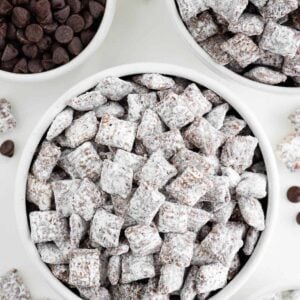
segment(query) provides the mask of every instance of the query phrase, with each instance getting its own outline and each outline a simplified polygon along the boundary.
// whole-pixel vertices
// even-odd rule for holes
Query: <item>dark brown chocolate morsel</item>
[[[11,44],[7,44],[4,50],[2,55],[1,60],[5,62],[8,61],[9,61],[17,57],[18,53],[18,50]]]
[[[25,35],[26,37],[30,42],[37,43],[43,38],[43,31],[42,27],[38,24],[31,24],[27,26],[25,30]]]
[[[83,18],[83,17],[77,14],[72,14],[68,19],[66,23],[68,26],[72,28],[73,32],[77,33],[83,30],[85,26],[85,22]]]
[[[73,13],[79,13],[81,9],[81,1],[79,0],[69,0],[67,1],[69,6],[70,6],[72,14]]]
[[[16,38],[16,28],[13,23],[9,23],[7,29],[7,38],[11,40],[17,39]]]
[[[58,27],[55,33],[55,37],[56,41],[62,44],[66,44],[70,42],[73,38],[74,34],[72,29],[70,26],[64,25],[62,25]]]
[[[45,24],[43,25],[43,29],[46,34],[51,34],[55,32],[58,26],[59,25],[55,22],[54,22],[50,24]]]
[[[7,31],[7,23],[1,22],[0,25],[0,38],[3,39],[6,37]]]
[[[32,59],[36,58],[38,54],[38,49],[37,45],[33,44],[27,44],[22,47],[22,51],[25,56]]]
[[[104,8],[99,2],[95,1],[90,1],[89,4],[89,10],[91,14],[93,17],[94,18],[98,18],[102,13],[103,15],[104,9]]]
[[[56,10],[64,8],[66,5],[65,0],[51,0],[51,4],[53,9]]]
[[[61,24],[65,23],[68,18],[70,14],[70,10],[71,11],[69,6],[68,6],[64,7],[64,8],[60,10],[55,12],[54,15],[54,19]]]
[[[85,46],[91,41],[95,34],[95,32],[91,30],[87,29],[89,30],[82,31],[80,34],[80,38],[84,46]]]
[[[300,226],[300,212],[299,212],[296,217],[296,221]]]
[[[34,10],[37,17],[42,23],[47,20],[47,21],[52,18],[51,4],[50,4],[49,0],[37,0],[34,5]],[[47,23],[46,21],[45,23]]]
[[[92,16],[88,11],[84,11],[83,14],[83,16],[85,23],[84,29],[87,29],[91,27],[93,23],[94,20]]]
[[[57,65],[65,64],[65,63],[69,62],[69,56],[67,51],[62,47],[57,47],[53,52],[53,54],[52,58],[54,64],[55,63]]]
[[[17,29],[16,32],[16,38],[22,45],[30,43],[28,39],[25,37],[24,30],[22,29]]]
[[[14,147],[14,142],[10,140],[6,140],[8,141],[3,142],[0,147],[0,153],[5,156],[10,157],[12,157],[14,155],[14,151],[15,145]]]
[[[4,16],[9,14],[13,8],[12,4],[7,0],[1,0],[0,3],[0,15],[4,15]]]
[[[44,69],[45,70],[49,70],[55,67],[55,64],[53,63],[52,56],[50,53],[45,53],[43,54],[43,58],[41,62],[41,63]]]
[[[300,187],[296,186],[293,186],[289,188],[287,192],[287,199],[291,202],[296,203],[300,202]]]
[[[28,69],[27,60],[25,58],[21,58],[16,64],[14,67],[13,72],[16,73],[21,73],[25,74],[28,73]]]
[[[12,16],[11,18],[12,22],[15,26],[19,28],[23,28],[27,26],[29,24],[31,15],[30,16],[30,12],[26,9],[22,7],[14,7],[13,11],[12,12]]]
[[[38,59],[33,59],[28,61],[28,69],[30,73],[39,73],[43,71],[43,67],[40,60]]]
[[[45,51],[49,49],[52,43],[52,40],[50,36],[44,36],[37,44],[38,47],[40,51],[44,52]]]
[[[75,56],[79,55],[83,48],[83,45],[81,41],[78,37],[74,37],[70,43],[69,42],[68,49],[69,53],[73,55],[74,56]]]

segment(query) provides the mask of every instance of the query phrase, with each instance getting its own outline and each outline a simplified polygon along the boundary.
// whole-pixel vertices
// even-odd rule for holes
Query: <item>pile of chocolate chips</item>
[[[79,54],[91,40],[95,34],[101,22],[105,8],[106,0],[4,0],[0,0],[0,69],[6,71],[17,73],[38,73],[52,69],[67,63]]]

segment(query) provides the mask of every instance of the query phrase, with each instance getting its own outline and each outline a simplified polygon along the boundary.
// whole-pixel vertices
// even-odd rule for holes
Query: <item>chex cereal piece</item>
[[[249,71],[244,74],[244,76],[255,81],[272,85],[275,85],[286,81],[287,80],[287,76],[286,75],[279,72],[266,67],[260,66],[262,67],[255,67]]]
[[[110,101],[105,104],[100,106],[95,109],[96,116],[97,118],[101,118],[106,114],[119,118],[123,117],[125,113],[125,108],[124,110],[123,106],[116,102]]]
[[[162,240],[155,226],[141,225],[137,225],[127,228],[125,231],[125,235],[128,240],[133,255],[138,256],[144,256],[155,253],[159,252],[162,244]]]
[[[241,177],[238,172],[236,172],[233,168],[229,167],[221,167],[221,172],[223,177],[224,176],[228,178],[229,188],[231,189],[235,189],[239,182],[240,182],[241,178]]]
[[[50,210],[52,201],[52,192],[51,185],[42,181],[37,180],[35,177],[30,174],[28,175],[27,184],[26,197],[27,201],[33,203],[39,207],[39,210]]]
[[[180,299],[187,300],[193,300],[197,296],[196,283],[196,276],[198,271],[198,267],[193,266],[189,271],[184,283],[184,284],[181,289],[180,294]]]
[[[198,232],[207,222],[211,220],[212,216],[212,214],[202,209],[198,208],[190,207],[188,210],[188,230],[194,232]]]
[[[258,47],[249,37],[244,34],[240,33],[239,33],[234,36],[234,37],[223,43],[221,47],[225,51],[238,62],[239,65],[244,68],[246,67],[257,60],[260,56],[260,52]]]
[[[80,293],[80,297],[84,298],[82,299],[97,300],[111,300],[111,296],[109,291],[104,287],[88,287],[86,288],[82,287],[78,287],[78,289]]]
[[[160,255],[160,262],[163,264],[174,264],[180,267],[189,267],[193,254],[193,248],[195,237],[196,239],[196,234],[192,232],[187,232],[182,234],[180,233],[170,233],[165,235],[164,241],[161,248]]]
[[[116,247],[108,247],[104,252],[104,256],[112,256],[121,255],[127,253],[129,250],[129,246],[127,242],[120,242],[118,246]]]
[[[261,50],[260,53],[260,58],[254,63],[258,65],[268,66],[279,70],[283,67],[284,57],[278,54],[270,52],[271,51]],[[287,58],[289,57],[285,57],[285,60],[289,59]],[[284,67],[282,71],[284,72]],[[292,62],[292,59],[291,60]]]
[[[166,188],[167,192],[179,202],[179,203],[191,206],[194,206],[200,199],[204,194],[212,188],[212,182],[207,178],[195,167],[188,167],[182,174],[173,181]]]
[[[130,284],[119,284],[115,286],[112,286],[111,290],[112,294],[112,299],[132,300],[133,299],[140,299],[144,291],[144,284],[138,282],[134,282]]]
[[[257,242],[260,235],[260,231],[259,231],[252,227],[251,226],[247,232],[245,239],[244,248],[243,246],[243,251],[245,255],[250,256],[253,252]]]
[[[88,229],[88,224],[80,215],[73,213],[70,217],[69,221],[70,233],[70,240],[71,246],[75,248],[79,248],[80,243],[85,234],[87,233]]]
[[[215,154],[217,150],[221,145],[224,139],[224,137],[222,133],[216,129],[204,118],[199,117],[195,119],[193,123],[189,126],[186,132],[186,137],[188,141],[189,141],[202,151],[205,155],[211,155]]]
[[[137,178],[137,176],[140,172],[147,160],[145,157],[119,149],[118,149],[115,155],[114,159],[114,163],[117,163],[124,166],[124,167],[132,169],[134,178]]]
[[[136,138],[142,141],[145,137],[150,136],[155,136],[161,134],[164,130],[164,126],[161,120],[157,114],[157,113],[150,109],[147,109],[144,113],[142,117],[142,119],[138,127],[137,132]]]
[[[298,1],[296,0],[287,0],[283,1],[279,0],[269,0],[265,6],[260,9],[260,12],[265,19],[268,19],[277,20],[287,15],[298,8]]]
[[[129,253],[127,254],[122,255],[122,269],[121,282],[124,284],[143,279],[147,278],[151,278],[155,276],[155,273],[153,257],[152,255],[145,256],[139,257],[141,256],[135,256]]]
[[[195,83],[191,83],[186,87],[184,91],[180,96],[180,97],[185,101],[186,105],[194,115],[195,116],[202,116],[207,113],[211,110],[212,106],[211,102],[208,100]]]
[[[220,2],[221,1],[212,0],[208,0],[207,2],[206,0],[206,5],[210,7],[214,12],[220,15],[227,21],[230,23],[236,23],[239,19],[243,12],[246,8],[248,4],[248,0],[227,0]]]
[[[248,0],[258,8],[262,8],[269,0]]]
[[[140,182],[142,183],[146,183],[153,186],[154,187],[160,188],[164,186],[169,180],[177,174],[177,172],[176,168],[169,163],[164,157],[162,151],[158,151],[154,152],[143,167],[140,174]]]
[[[241,213],[246,223],[258,230],[262,232],[265,228],[265,218],[263,209],[261,204],[257,199],[250,197],[244,197],[240,196],[239,198],[238,196],[238,205]]]
[[[76,213],[82,217],[86,221],[90,221],[93,217],[95,213],[97,208],[104,204],[104,200],[98,188],[92,181],[85,177],[81,182],[79,187],[74,195],[71,200],[71,204],[72,212]]]
[[[21,277],[16,269],[12,269],[2,276],[0,278],[0,296],[2,300],[29,300],[32,298],[28,289],[25,285]]]
[[[63,239],[68,235],[68,226],[66,218],[61,218],[59,214],[55,211],[34,211],[29,214],[30,227],[31,231],[31,237],[34,243],[48,242]]]
[[[169,295],[165,295],[161,293],[157,292],[158,282],[159,279],[156,277],[152,278],[150,278],[145,286],[143,295],[142,296],[142,300],[169,300]]]
[[[114,101],[118,101],[122,99],[133,91],[133,87],[131,83],[118,78],[113,76],[108,76],[106,77],[101,79],[95,89],[95,90],[100,92],[103,96],[108,98],[109,99]]]
[[[68,263],[68,259],[66,255],[53,243],[49,242],[51,243],[41,243],[37,244],[37,248],[43,262],[50,264],[64,264]]]
[[[296,54],[298,46],[298,43],[296,38],[296,34],[294,30],[286,26],[280,25],[270,20],[265,27],[264,32],[261,39],[259,43],[259,47],[265,50],[267,50],[280,55],[294,57]]]
[[[185,126],[190,123],[194,120],[194,115],[191,111],[187,106],[185,101],[181,97],[174,93],[172,93],[166,97],[156,105],[156,111],[166,125],[171,129],[179,129]]]
[[[254,152],[257,146],[258,142],[257,138],[250,136],[237,136],[228,140],[225,144],[222,149],[221,160],[222,164],[227,167],[231,167],[239,173],[241,173],[249,167],[250,167],[253,161]]]
[[[73,118],[73,111],[71,108],[67,108],[58,114],[52,122],[50,127],[48,130],[46,138],[49,141],[53,140],[53,139],[59,135],[68,127],[72,124]]]
[[[292,57],[286,57],[284,58],[284,62],[282,68],[282,72],[286,75],[294,77],[299,76],[300,76],[300,53],[299,48],[295,56],[291,58]]]
[[[168,159],[172,156],[179,150],[183,148],[184,148],[184,141],[180,132],[177,128],[157,135],[151,135],[147,136],[143,139],[143,143],[147,150],[149,154],[151,154],[159,150],[163,152],[165,158]]]
[[[146,87],[135,82],[131,81],[130,80],[131,85],[132,83],[133,89],[132,93],[141,94],[146,94],[150,92],[150,90]]]
[[[50,177],[53,170],[61,154],[61,151],[59,147],[58,147],[54,144],[50,142],[44,141],[41,146],[37,156],[32,166],[32,172],[33,174],[38,180],[43,181],[47,181]]]
[[[239,19],[237,23],[230,23],[228,27],[228,30],[234,33],[242,33],[248,36],[254,36],[262,34],[262,33],[264,29],[264,23],[263,18],[257,15],[249,13],[244,13]]]
[[[216,105],[223,104],[224,102],[222,98],[213,91],[208,89],[204,89],[202,93],[203,95],[206,99],[208,101],[214,105]]]
[[[213,202],[222,202],[220,203],[228,202],[230,199],[229,186],[229,181],[227,177],[223,176],[213,176],[208,180],[209,184],[207,186],[205,193],[202,193],[202,196],[200,201]]]
[[[224,121],[226,114],[228,111],[230,107],[229,107],[228,103],[224,103],[213,108],[205,117],[207,121],[217,129],[221,129],[224,123]]]
[[[183,20],[187,21],[201,12],[209,8],[206,5],[204,0],[178,0],[177,2],[179,7],[180,13],[183,19]]]
[[[0,99],[0,133],[5,133],[10,130],[14,129],[16,126],[16,120],[12,113],[11,112],[11,106],[9,102],[5,99]]]
[[[212,220],[217,223],[224,223],[224,224],[228,222],[230,218],[233,213],[234,209],[236,205],[236,201],[231,200],[219,209],[213,212],[213,215]]]
[[[94,138],[96,134],[98,127],[98,122],[96,117],[95,112],[91,111],[86,113],[72,122],[71,126],[68,127],[65,132],[65,136],[68,144],[71,148],[75,148],[82,144],[83,143]]]
[[[215,35],[202,42],[200,42],[200,46],[218,63],[222,65],[226,65],[229,64],[232,59],[228,53],[222,50],[221,45],[227,40],[224,36],[219,34],[220,35]]]
[[[250,172],[246,172],[242,175],[240,183],[237,186],[236,191],[237,195],[245,197],[251,197],[259,199],[266,197],[267,193],[267,178],[265,174],[255,173]]]
[[[87,111],[92,110],[106,103],[107,101],[106,97],[103,96],[100,91],[90,91],[73,98],[69,100],[67,104],[75,110],[80,111]]]
[[[85,143],[76,148],[76,149],[68,154],[66,158],[74,168],[76,172],[80,178],[88,178],[94,181],[100,177],[102,165],[102,161],[100,160],[99,156],[96,151],[91,142],[85,142]]]
[[[117,247],[119,242],[119,238],[121,230],[123,223],[123,218],[119,217],[107,212],[103,209],[98,209],[95,214],[91,224],[90,231],[90,239],[104,247]]]
[[[203,12],[203,13],[195,17],[194,17],[187,21],[187,26],[191,34],[198,43],[205,40],[210,37],[218,33],[219,31],[218,25],[215,22],[212,16],[209,12]]]
[[[96,143],[104,145],[123,149],[123,150],[131,152],[135,138],[137,127],[135,123],[128,121],[121,120],[109,115],[105,114],[102,118],[100,123],[99,130],[97,134],[95,139]]]
[[[71,285],[82,287],[96,287],[100,285],[100,266],[99,251],[96,249],[90,250],[92,249],[76,249],[71,252],[70,261],[70,274],[69,281]]]
[[[118,284],[121,274],[121,256],[117,255],[113,256],[112,255],[109,259],[107,270],[107,274],[109,282],[113,285],[114,285]]]
[[[235,277],[240,270],[241,268],[241,261],[238,254],[234,257],[234,258],[229,268],[227,276],[227,280],[230,281]]]
[[[63,217],[69,217],[72,213],[72,208],[71,206],[72,200],[77,192],[79,187],[80,187],[81,182],[78,178],[74,180],[61,180],[52,182],[51,185],[54,195],[56,211]]]
[[[196,285],[197,293],[200,293],[198,294],[214,291],[219,289],[225,286],[227,282],[227,280],[228,268],[219,263],[215,263],[213,264],[200,266],[200,267],[196,276]]]
[[[155,73],[151,74],[147,73],[149,74],[145,74],[134,76],[133,78],[134,82],[135,82],[148,88],[148,89],[155,90],[163,90],[167,89],[172,88],[175,86],[175,82],[172,78],[159,74]]]
[[[230,115],[225,117],[222,128],[219,130],[222,132],[226,139],[231,138],[239,134],[246,126],[246,122],[234,116]]]
[[[297,132],[300,131],[300,108],[295,109],[289,116],[289,119],[292,124]]]
[[[132,186],[133,174],[133,170],[125,165],[116,162],[112,162],[106,159],[103,163],[100,182],[101,188],[106,192],[113,195],[118,195],[125,198],[130,194]]]
[[[131,193],[127,196],[129,197],[124,198],[120,196],[116,195],[111,195],[111,199],[113,207],[114,214],[119,215],[117,216],[125,217],[127,213],[129,206],[129,204],[130,200],[136,189],[135,189],[131,191]]]
[[[159,213],[158,221],[157,223],[159,232],[167,233],[172,232],[183,233],[187,231],[188,223],[188,207],[178,204],[166,201],[160,208]]]
[[[161,269],[161,273],[158,286],[158,292],[159,292],[163,294],[169,294],[180,289],[183,283],[184,275],[185,268],[177,266],[178,265],[172,264],[166,264],[168,265],[163,265]]]
[[[182,173],[183,171],[189,167],[196,167],[200,172],[204,174],[213,175],[215,172],[214,164],[212,160],[207,157],[203,155],[198,154],[198,153],[185,148],[184,148],[180,150],[172,157],[172,163],[176,168],[178,171],[178,173]]]
[[[75,168],[68,159],[68,154],[69,154],[73,151],[69,149],[65,149],[67,150],[63,150],[59,159],[57,163],[57,167],[58,166],[62,169],[65,174],[69,175],[72,179],[79,178],[80,178],[79,174],[76,172]],[[54,179],[53,181],[64,179],[66,179],[68,176],[64,178],[62,178]],[[52,179],[51,176],[50,179]],[[53,173],[52,174],[53,176]]]
[[[139,121],[141,118],[146,109],[150,108],[151,109],[155,108],[154,107],[157,102],[157,97],[155,92],[150,92],[152,93],[142,94],[130,94],[127,96],[128,108],[128,115],[127,117],[128,121]]]
[[[154,217],[165,200],[165,196],[156,190],[156,189],[149,185],[143,184],[139,186],[131,199],[129,209],[127,214],[135,220],[136,220],[138,224],[150,225]]]
[[[54,276],[61,281],[65,283],[69,284],[69,265],[65,264],[61,264],[57,265],[51,265],[50,268],[51,271]]]

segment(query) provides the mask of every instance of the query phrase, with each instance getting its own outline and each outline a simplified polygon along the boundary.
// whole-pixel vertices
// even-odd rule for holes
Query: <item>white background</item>
[[[215,78],[220,82],[233,90],[240,96],[240,100],[252,110],[265,129],[274,149],[276,145],[287,133],[291,131],[291,127],[287,119],[288,114],[300,105],[300,92],[288,95],[267,93],[242,86],[229,79],[223,78],[209,70],[201,63],[174,26],[173,21],[167,10],[165,2],[170,0],[118,0],[116,15],[109,33],[103,45],[91,59],[72,73],[48,82],[33,84],[17,84],[7,81],[0,81],[0,97],[5,97],[11,101],[14,113],[17,119],[17,128],[12,132],[6,135],[0,135],[0,143],[7,138],[13,139],[16,144],[16,153],[12,159],[0,156],[0,275],[13,267],[19,269],[31,291],[35,299],[43,298],[56,299],[61,299],[33,267],[20,242],[16,226],[14,210],[14,184],[16,171],[21,152],[32,129],[47,109],[57,98],[64,91],[82,79],[98,71],[115,65],[133,62],[158,62],[171,63],[191,68]],[[287,201],[285,195],[287,188],[293,184],[300,184],[300,175],[290,173],[278,162],[280,174],[280,211],[273,239],[261,264],[250,279],[231,300],[242,300],[261,289],[267,286],[289,285],[298,282],[300,288],[300,226],[296,224],[295,217],[300,208],[300,204],[292,204]]]

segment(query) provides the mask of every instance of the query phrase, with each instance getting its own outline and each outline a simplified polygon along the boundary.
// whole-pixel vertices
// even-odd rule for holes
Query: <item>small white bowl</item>
[[[300,87],[285,87],[269,85],[254,81],[242,76],[219,64],[214,61],[211,57],[194,39],[188,30],[183,21],[178,10],[176,5],[175,0],[169,0],[165,1],[168,9],[172,17],[174,23],[177,29],[180,33],[185,39],[193,50],[196,56],[210,69],[219,76],[223,78],[229,78],[235,82],[237,82],[242,85],[253,88],[258,90],[262,90],[268,92],[287,94],[298,94],[300,90]]]
[[[42,262],[35,246],[30,237],[29,227],[26,210],[26,202],[25,198],[27,177],[34,153],[43,136],[56,115],[65,108],[66,104],[69,99],[90,89],[96,85],[100,78],[108,76],[116,76],[120,77],[125,76],[144,73],[159,73],[186,78],[212,90],[225,99],[241,116],[247,122],[253,133],[259,139],[259,145],[263,155],[267,170],[268,176],[268,206],[266,220],[266,228],[261,237],[252,256],[237,276],[220,292],[211,299],[218,300],[223,300],[228,299],[242,286],[258,265],[270,240],[276,217],[278,200],[278,178],[275,159],[272,149],[262,127],[251,112],[241,102],[239,97],[220,84],[215,80],[192,70],[172,65],[153,63],[138,63],[134,64],[124,65],[105,70],[84,80],[68,91],[57,100],[42,117],[41,120],[33,130],[23,151],[19,165],[17,174],[15,190],[15,205],[17,225],[24,247],[28,253],[34,265],[43,275],[55,290],[67,299],[79,299],[66,287],[51,274],[45,263]]]
[[[89,43],[82,51],[79,55],[75,57],[67,63],[63,65],[53,69],[39,73],[29,74],[19,74],[11,72],[0,70],[0,79],[13,81],[16,82],[37,82],[49,80],[56,78],[67,73],[71,71],[80,65],[90,57],[100,46],[103,42],[107,35],[111,26],[115,14],[116,4],[116,0],[107,0],[105,9],[103,17],[98,29],[92,40]]]

